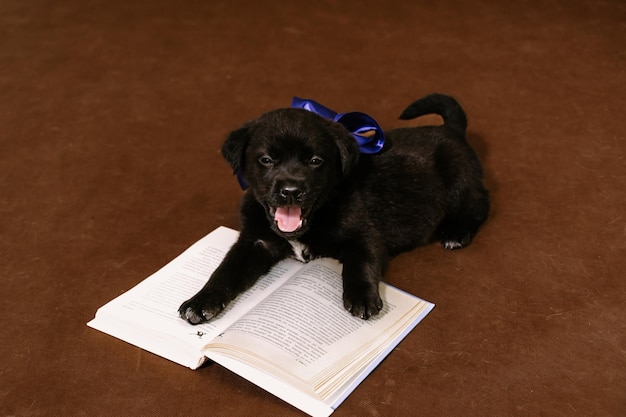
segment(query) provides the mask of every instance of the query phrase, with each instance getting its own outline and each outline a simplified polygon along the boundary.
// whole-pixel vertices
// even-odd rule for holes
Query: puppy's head
[[[308,230],[311,218],[318,209],[329,202],[337,185],[351,170],[357,162],[359,153],[358,146],[351,134],[341,125],[303,109],[279,109],[267,113],[231,133],[223,145],[222,153],[235,172],[245,179],[256,199],[265,209],[268,220],[273,230],[285,238],[297,238]]]

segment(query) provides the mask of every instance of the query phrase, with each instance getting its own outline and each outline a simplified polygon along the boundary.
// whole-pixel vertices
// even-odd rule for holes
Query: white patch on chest
[[[310,256],[309,248],[304,244],[299,241],[295,240],[289,240],[290,245],[291,243],[293,253],[293,257],[297,260],[305,263],[310,261],[311,257]]]

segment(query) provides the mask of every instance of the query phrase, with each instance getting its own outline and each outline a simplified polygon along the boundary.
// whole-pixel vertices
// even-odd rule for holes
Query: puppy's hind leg
[[[482,224],[487,218],[489,211],[489,203],[487,191],[481,187],[481,189],[473,191],[467,191],[459,206],[447,214],[440,224],[436,232],[436,237],[446,249],[452,250],[462,248],[468,245]]]

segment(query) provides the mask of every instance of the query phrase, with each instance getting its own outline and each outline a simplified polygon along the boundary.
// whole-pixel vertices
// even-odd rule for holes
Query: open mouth
[[[281,232],[288,233],[293,233],[298,231],[303,226],[303,216],[302,218],[303,210],[301,206],[284,206],[282,207],[277,207],[274,211],[273,215],[276,226]]]

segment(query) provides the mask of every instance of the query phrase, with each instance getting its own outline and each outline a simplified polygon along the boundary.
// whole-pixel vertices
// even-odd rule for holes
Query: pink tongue
[[[287,207],[277,207],[275,214],[275,220],[279,229],[284,232],[293,232],[297,230],[301,225],[301,208],[297,206],[289,206]]]

